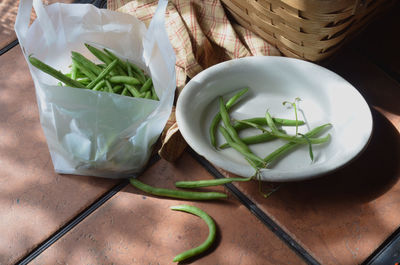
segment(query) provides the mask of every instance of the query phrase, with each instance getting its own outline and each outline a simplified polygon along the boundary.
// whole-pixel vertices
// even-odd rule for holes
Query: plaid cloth
[[[231,22],[228,18],[220,1],[218,0],[173,0],[168,3],[165,22],[168,35],[176,55],[176,70],[177,92],[181,91],[189,78],[193,78],[198,73],[206,68],[222,61],[249,56],[253,56],[280,55],[280,52],[274,47],[250,31],[239,25]],[[156,9],[158,1],[152,0],[108,0],[107,5],[108,9],[130,14],[136,17],[142,21],[148,26]],[[159,152],[161,156],[169,161],[175,160],[184,149],[185,144],[179,135],[176,124],[174,124],[174,113],[168,123],[172,128],[167,127],[162,136],[163,143]]]

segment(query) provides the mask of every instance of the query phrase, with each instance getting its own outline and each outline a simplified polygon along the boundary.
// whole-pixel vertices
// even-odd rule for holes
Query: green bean
[[[294,120],[279,118],[273,118],[273,120],[277,125],[288,126],[296,126],[296,121]],[[257,117],[253,118],[241,120],[242,121],[254,123],[258,125],[267,125],[267,121],[266,121],[265,117]],[[239,131],[250,127],[249,124],[240,123],[239,119],[232,124],[232,125],[235,129],[235,130]],[[304,121],[300,120],[299,119],[298,124],[299,125],[304,125],[305,123]]]
[[[84,44],[91,53],[101,61],[108,65],[113,61],[109,56],[100,50],[86,43]]]
[[[242,120],[237,120],[238,123],[243,124],[247,126],[252,127],[256,129],[260,130],[265,133],[266,132],[270,132],[264,128],[260,125],[256,123],[250,121]]]
[[[76,79],[79,78],[85,78],[88,76],[86,76],[82,73],[80,72],[78,68],[77,67]],[[65,75],[70,78],[72,79],[72,70],[73,70],[72,68],[70,73],[66,73]]]
[[[148,78],[145,83],[144,83],[140,89],[141,94],[142,92],[146,92],[150,90],[152,85],[152,79],[150,78]]]
[[[108,49],[104,48],[104,52],[113,60],[117,59],[118,61],[117,69],[119,73],[119,74],[123,75],[127,75],[127,70],[128,70],[125,66],[124,62],[118,57],[110,51]]]
[[[198,192],[184,191],[176,190],[161,188],[156,188],[143,183],[135,178],[130,178],[130,183],[137,188],[141,190],[150,194],[164,197],[168,197],[181,199],[194,200],[209,200],[227,198],[227,194],[216,192]]]
[[[119,61],[119,66],[123,73],[125,73],[121,75],[126,75],[127,72],[129,76],[130,76],[135,77],[135,76],[133,76],[133,72],[137,73],[136,74],[136,77],[140,82],[142,84],[144,84],[146,80],[145,76],[140,68],[133,64],[128,61],[125,62],[123,61],[114,54],[107,49],[104,49],[105,53],[111,58],[120,60]],[[131,71],[131,74],[128,72]]]
[[[220,126],[219,125],[219,129],[222,134],[229,145],[230,146],[240,153],[246,158],[251,160],[258,166],[264,167],[265,163],[262,159],[251,152],[248,151],[239,144],[238,144],[235,142],[233,140],[226,129],[224,127]]]
[[[267,164],[268,165],[290,151],[301,144],[293,142],[289,142],[275,150],[263,159]],[[330,125],[332,124],[329,123],[322,125],[315,128],[304,134],[306,137],[310,137],[314,136],[318,134],[326,128],[332,126]],[[329,136],[330,135],[326,136],[329,137]]]
[[[108,65],[107,66],[96,78],[96,79],[91,82],[87,87],[88,89],[92,89],[95,85],[109,74],[112,69],[116,66],[117,62],[117,60],[114,60],[113,62]]]
[[[128,63],[126,63],[127,67],[128,76],[133,77],[132,68],[130,64]]]
[[[71,54],[72,54],[72,58],[79,62],[85,67],[95,74],[98,75],[101,73],[102,69],[94,63],[81,54],[77,52],[72,51]]]
[[[75,66],[76,64],[76,66],[84,75],[92,80],[96,79],[97,76],[89,69],[85,67],[82,63],[78,61],[74,58],[72,58],[72,61]]]
[[[59,71],[55,69],[36,58],[30,55],[28,58],[29,62],[34,66],[40,70],[52,76],[62,82],[68,86],[79,88],[85,88],[85,86],[78,82],[79,81],[74,80],[63,74]]]
[[[152,95],[152,99],[155,100],[159,100],[159,99],[155,90],[154,86],[151,87]]]
[[[241,138],[243,142],[247,145],[249,145],[267,142],[278,138],[274,135],[269,132],[266,132],[261,134]],[[322,138],[309,138],[304,141],[306,141],[312,144],[321,144],[326,142],[330,140],[330,135],[328,135]],[[230,147],[228,143],[225,143],[218,147],[221,149],[225,149],[229,147]]]
[[[72,63],[71,75],[71,79],[75,80],[77,79],[78,69],[75,63]]]
[[[247,145],[241,140],[236,131],[232,126],[230,122],[230,118],[228,112],[224,103],[222,97],[219,97],[219,101],[220,111],[221,118],[225,126],[225,128],[231,137],[233,141],[241,146],[242,146],[243,149],[250,153],[251,153],[251,151]]]
[[[216,186],[225,184],[233,182],[243,182],[251,180],[253,178],[244,178],[239,177],[235,178],[228,178],[212,179],[208,180],[188,181],[179,181],[175,182],[175,186],[179,188],[194,188],[205,187]]]
[[[110,57],[105,53],[98,49],[90,45],[85,43],[85,45],[91,53],[101,61],[105,63],[107,65],[111,64],[115,59],[114,59]],[[118,72],[113,69],[110,73],[113,75],[120,74],[120,75],[122,74]],[[123,73],[122,75],[124,75]]]
[[[216,237],[216,226],[214,220],[206,213],[200,209],[194,206],[186,205],[179,205],[177,206],[173,206],[169,208],[173,210],[187,212],[195,215],[203,219],[208,226],[209,232],[207,239],[203,243],[196,247],[183,252],[174,257],[173,262],[179,262],[187,259],[193,257],[202,253],[211,247]]]
[[[148,92],[145,92],[144,98],[149,99],[151,99],[151,91],[146,91]]]
[[[105,84],[105,80],[102,80],[94,86],[93,90],[96,91],[100,91]]]
[[[299,137],[294,135],[290,135],[280,132],[273,121],[271,116],[267,110],[266,114],[266,118],[268,125],[272,131],[273,134],[277,137],[288,141],[302,144],[306,144],[310,142],[313,143],[316,141],[318,143],[320,143],[320,140],[316,139],[307,139],[303,137]],[[330,139],[328,139],[327,140],[323,140],[324,143],[326,141]]]
[[[115,93],[121,93],[123,89],[123,86],[121,85],[116,85],[118,86],[114,86],[113,89]]]
[[[81,83],[81,84],[86,85],[90,83],[91,81],[91,79],[87,77],[83,77],[85,78],[79,78],[75,80]]]
[[[276,139],[277,137],[269,132],[266,132],[264,133],[252,136],[246,137],[241,138],[242,141],[247,145],[262,143]],[[221,149],[224,149],[229,147],[229,143],[225,143],[218,147]]]
[[[137,75],[138,80],[143,84],[144,82],[145,84],[146,78],[146,77],[142,70],[134,64],[129,62],[127,62],[131,67],[134,73],[135,72]]]
[[[108,89],[108,92],[113,93],[114,93],[114,91],[111,84],[108,80],[105,80],[106,85]]]
[[[122,95],[127,96],[131,96],[131,94],[130,94],[128,89],[125,87],[127,86],[125,86],[121,94]]]
[[[125,85],[125,86],[131,94],[135,97],[141,97],[141,95],[137,89],[136,88],[136,87],[126,84]]]
[[[122,83],[130,85],[136,85],[140,84],[140,81],[137,79],[133,77],[125,76],[113,76],[109,78],[109,81],[112,83]]]
[[[221,119],[221,116],[219,112],[214,116],[214,117],[210,125],[209,132],[211,144],[216,148],[217,148],[216,137],[217,126]],[[237,101],[240,97],[248,91],[248,88],[244,88],[237,93],[231,98],[229,99],[225,105],[227,110],[229,110]]]

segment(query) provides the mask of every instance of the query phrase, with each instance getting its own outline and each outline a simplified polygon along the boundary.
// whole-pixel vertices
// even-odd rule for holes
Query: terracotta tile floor
[[[229,196],[227,200],[215,202],[189,202],[149,196],[118,180],[55,174],[39,120],[33,84],[19,46],[12,47],[0,56],[0,214],[0,264],[66,264],[172,264],[172,258],[178,253],[202,242],[208,233],[205,224],[195,216],[169,210],[172,205],[187,203],[202,208],[214,218],[218,227],[217,241],[210,251],[198,258],[191,260],[189,264],[296,264],[373,265],[400,262],[397,247],[400,229],[400,106],[397,102],[400,97],[400,53],[396,49],[400,43],[396,32],[384,25],[400,25],[397,14],[400,8],[398,3],[392,10],[370,25],[333,57],[322,64],[350,81],[364,96],[372,109],[374,122],[374,134],[368,147],[354,162],[334,173],[314,180],[295,183],[285,183],[266,200],[260,195],[257,182],[242,183],[209,189],[227,192]],[[188,149],[175,165],[159,159],[141,175],[140,179],[149,184],[171,188],[175,180],[192,179],[207,179],[229,174],[215,168]],[[13,30],[17,2],[5,0],[0,3],[0,50],[16,39]],[[264,188],[270,187],[268,183],[263,183]]]
[[[194,260],[194,264],[247,264],[250,259],[252,264],[306,264],[254,216],[234,198],[219,202],[189,202],[148,196],[132,187],[128,186],[70,232],[35,259],[32,264],[55,264],[59,261],[70,264],[173,264],[172,259],[175,255],[185,250],[201,244],[207,236],[207,229],[205,224],[198,218],[188,214],[170,211],[169,207],[175,205],[188,204],[197,206],[213,216],[218,226],[218,239],[213,250],[204,257]],[[174,165],[162,160],[145,172],[140,178],[144,182],[161,187],[173,188],[174,181],[183,180],[208,179],[213,177],[187,153]],[[211,189],[223,191],[221,188]]]

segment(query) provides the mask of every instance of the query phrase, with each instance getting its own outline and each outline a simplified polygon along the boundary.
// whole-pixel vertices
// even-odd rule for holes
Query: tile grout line
[[[59,239],[71,230],[92,213],[95,211],[115,195],[130,183],[128,179],[123,179],[120,183],[115,186],[110,190],[94,202],[70,221],[50,236],[45,240],[37,247],[29,253],[18,262],[15,264],[22,265],[26,265],[38,256],[53,244]],[[148,163],[142,172],[137,174],[131,174],[136,177],[141,175],[144,171],[161,159],[158,155],[154,155],[156,156],[151,157]]]
[[[19,41],[16,39],[14,40],[9,43],[4,47],[0,49],[0,56],[4,54],[19,44]]]
[[[389,264],[395,264],[396,261],[399,262],[400,260],[398,257],[398,246],[396,250],[396,245],[399,246],[400,242],[400,227],[399,227],[366,259],[361,265],[388,264],[390,263],[385,263],[386,261],[391,263]],[[391,260],[396,258],[398,259],[392,263]],[[396,253],[391,253],[391,252],[394,248]]]
[[[57,231],[46,240],[18,262],[17,264],[22,265],[28,264],[30,262],[38,256],[59,239],[76,226],[83,220],[102,205],[106,202],[118,192],[126,186],[127,186],[129,182],[128,180],[124,180],[115,186],[109,191],[104,195],[97,200],[84,210],[77,216],[75,217],[69,222]]]
[[[280,239],[285,243],[299,256],[308,264],[313,265],[320,265],[320,263],[299,244],[263,211],[252,201],[237,188],[232,184],[230,183],[225,185],[237,198],[241,203],[265,225]],[[216,178],[225,178],[215,167],[202,157],[189,148],[189,152],[193,158],[197,161],[212,175]]]

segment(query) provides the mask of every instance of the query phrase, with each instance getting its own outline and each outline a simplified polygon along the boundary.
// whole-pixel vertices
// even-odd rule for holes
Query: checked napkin
[[[250,31],[239,25],[229,18],[219,0],[173,0],[168,3],[165,21],[167,32],[171,43],[176,55],[176,69],[177,97],[188,81],[203,70],[217,63],[232,59],[251,56],[281,55],[277,49]],[[152,0],[107,0],[108,9],[130,14],[138,18],[148,26],[156,9],[158,1]],[[178,158],[186,146],[185,142],[179,132],[173,112],[161,137],[162,142],[159,151],[160,156],[171,162]]]

